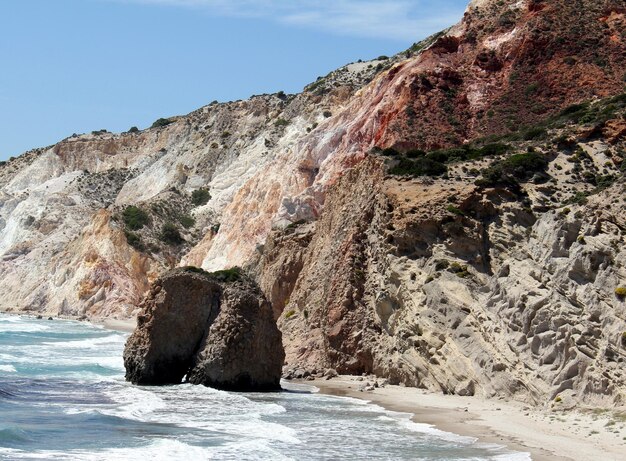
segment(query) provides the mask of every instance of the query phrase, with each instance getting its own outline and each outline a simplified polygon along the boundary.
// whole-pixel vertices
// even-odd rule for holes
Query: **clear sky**
[[[251,95],[281,91],[295,93],[318,77],[349,62],[394,54],[409,47],[412,43],[455,23],[461,18],[468,0],[0,0],[0,160],[19,154],[31,148],[49,145],[72,134],[101,129],[124,131],[132,126],[147,127],[157,118],[187,113],[214,100],[223,101],[247,98]]]

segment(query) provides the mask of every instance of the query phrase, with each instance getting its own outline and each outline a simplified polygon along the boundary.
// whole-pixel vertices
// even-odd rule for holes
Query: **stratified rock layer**
[[[124,353],[126,379],[136,384],[155,385],[180,383],[186,375],[189,382],[227,390],[244,391],[278,390],[284,355],[280,333],[273,318],[271,307],[254,282],[234,271],[213,274],[185,269],[176,269],[155,282],[143,304],[137,328],[128,340]]]

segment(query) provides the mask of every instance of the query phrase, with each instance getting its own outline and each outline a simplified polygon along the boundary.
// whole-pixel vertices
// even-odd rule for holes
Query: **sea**
[[[188,384],[158,387],[138,387],[125,382],[122,354],[127,334],[82,322],[40,319],[0,314],[0,460],[181,460],[185,461],[202,460],[461,460],[528,461],[529,454],[508,451],[502,447],[477,443],[475,439],[441,431],[429,425],[412,422],[409,414],[388,411],[364,400],[320,394],[315,387],[284,382],[284,391],[269,393],[230,393]]]

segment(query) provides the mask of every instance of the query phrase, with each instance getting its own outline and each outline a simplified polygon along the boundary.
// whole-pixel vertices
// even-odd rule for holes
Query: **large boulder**
[[[136,384],[151,385],[174,384],[182,382],[186,378],[189,382],[226,390],[245,391],[263,391],[281,389],[279,384],[284,357],[281,335],[274,320],[271,306],[255,283],[237,270],[223,271],[211,274],[195,268],[182,268],[171,271],[156,281],[141,306],[143,310],[138,317],[136,329],[127,341],[124,353],[126,379]]]

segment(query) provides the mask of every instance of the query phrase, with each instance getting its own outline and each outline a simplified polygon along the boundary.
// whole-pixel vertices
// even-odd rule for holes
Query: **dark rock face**
[[[126,379],[136,384],[157,385],[180,383],[186,377],[189,382],[226,390],[245,391],[262,391],[278,389],[284,357],[281,335],[273,318],[271,306],[253,281],[238,273],[231,271],[213,274],[185,269],[176,269],[157,280],[142,305],[143,311],[138,318],[137,328],[127,341],[124,353]]]

